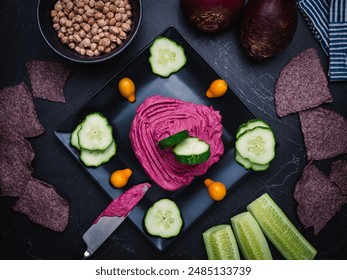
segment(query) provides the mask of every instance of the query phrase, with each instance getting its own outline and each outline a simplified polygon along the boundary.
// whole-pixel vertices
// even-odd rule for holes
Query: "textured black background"
[[[92,65],[81,65],[63,60],[48,47],[40,35],[36,20],[36,0],[2,0],[0,10],[0,88],[17,84],[23,81],[29,85],[25,63],[33,59],[61,61],[71,68],[73,72],[65,88],[66,104],[52,102],[36,99],[35,103],[39,118],[46,129],[46,133],[38,138],[29,140],[36,152],[34,163],[34,176],[55,186],[59,194],[68,199],[71,205],[69,223],[64,233],[56,233],[30,222],[27,217],[12,210],[15,199],[6,197],[0,198],[0,259],[79,259],[85,250],[85,245],[81,238],[83,234],[97,215],[105,208],[109,200],[68,153],[53,135],[53,131],[69,116],[91,97],[99,87],[121,68],[149,42],[171,24],[175,26],[231,86],[236,89],[236,93],[251,109],[255,114],[271,124],[281,145],[276,158],[268,171],[251,175],[226,198],[205,215],[188,231],[162,253],[158,252],[144,237],[130,221],[125,221],[92,257],[96,259],[156,259],[185,258],[206,259],[201,233],[212,226],[222,223],[229,223],[230,217],[245,210],[246,205],[266,191],[270,193],[279,205],[302,233],[318,250],[317,259],[347,259],[347,205],[332,219],[316,238],[311,229],[303,229],[296,215],[296,203],[293,197],[294,186],[299,178],[306,163],[305,149],[298,119],[296,113],[280,120],[276,115],[273,98],[274,85],[281,69],[294,55],[309,47],[317,48],[326,72],[328,71],[328,60],[300,14],[298,29],[292,42],[280,55],[266,62],[256,63],[246,58],[240,48],[237,24],[225,32],[214,35],[204,35],[187,24],[180,11],[178,0],[163,1],[143,0],[143,20],[137,36],[129,47],[121,56],[104,63]],[[347,117],[347,82],[336,82],[329,85],[335,101],[325,107],[332,109]],[[331,160],[315,163],[328,175]],[[279,253],[270,245],[274,258],[281,259]]]

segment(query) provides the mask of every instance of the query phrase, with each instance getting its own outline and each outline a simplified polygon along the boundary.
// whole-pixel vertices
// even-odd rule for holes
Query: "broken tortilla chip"
[[[35,137],[41,135],[45,130],[38,118],[33,101],[32,96],[25,84],[21,82],[21,84],[15,86],[7,87],[0,91],[0,126],[8,131],[11,130],[18,132],[21,136],[26,137]]]
[[[333,183],[318,168],[311,164],[308,164],[304,169],[301,179],[297,183],[295,187],[294,196],[295,200],[298,202],[297,211],[298,216],[305,229],[312,226],[314,229],[314,234],[317,235],[335,215],[347,201],[347,196],[342,195],[340,189]]]
[[[325,102],[332,102],[333,100],[332,96],[328,87],[328,82],[325,74],[320,62],[316,49],[310,48],[296,55],[281,71],[275,87],[275,92],[274,97],[278,116],[281,117],[297,112],[316,107]]]
[[[39,180],[33,178],[27,183],[26,190],[20,197],[13,208],[14,210],[27,215],[31,221],[58,232],[62,232],[67,226],[69,215],[69,203],[56,193],[55,189],[50,185]]]
[[[303,133],[306,150],[308,160],[321,160],[331,158],[342,154],[347,153],[347,120],[339,114],[333,111],[319,107],[317,108],[300,112],[299,115],[301,127]]]
[[[1,128],[0,131],[0,196],[20,196],[24,190],[29,180],[31,179],[33,170],[31,164],[35,156],[34,151],[28,141],[13,131]]]
[[[63,90],[67,80],[71,73],[71,70],[67,68],[61,63],[57,62],[33,60],[27,63],[27,67],[31,86],[34,97],[44,99],[55,102],[60,102],[65,103],[65,99]]]
[[[333,162],[331,166],[331,169],[329,177],[331,181],[335,183],[340,189],[342,193],[342,194],[347,195],[347,160],[340,160]]]

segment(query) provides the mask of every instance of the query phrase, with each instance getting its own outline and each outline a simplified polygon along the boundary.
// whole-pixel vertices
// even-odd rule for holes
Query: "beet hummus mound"
[[[131,144],[137,158],[144,169],[149,176],[154,182],[165,190],[174,191],[190,184],[194,177],[205,174],[211,165],[219,161],[224,152],[224,148],[222,140],[222,132],[221,115],[211,107],[187,102],[169,97],[153,96],[144,101],[137,109],[137,113],[133,121],[130,131],[130,135]],[[160,150],[157,143],[163,139],[183,130],[188,130],[190,137],[197,137],[210,145],[211,156],[206,162],[196,165],[185,165],[176,161],[170,149],[164,150]]]

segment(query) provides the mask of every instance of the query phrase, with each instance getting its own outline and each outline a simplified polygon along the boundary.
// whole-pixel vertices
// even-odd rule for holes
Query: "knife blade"
[[[87,246],[87,249],[84,254],[82,258],[83,259],[89,258],[118,227],[124,221],[131,211],[144,196],[151,185],[148,183],[145,183],[136,185],[129,189],[121,195],[113,200],[108,206],[97,218],[94,222],[92,226],[86,231],[82,237]]]

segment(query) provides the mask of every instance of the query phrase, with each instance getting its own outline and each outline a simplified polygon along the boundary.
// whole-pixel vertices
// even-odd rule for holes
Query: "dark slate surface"
[[[179,1],[161,1],[143,0],[143,19],[138,35],[126,51],[121,56],[100,64],[90,65],[75,64],[62,59],[51,50],[40,35],[36,20],[36,0],[19,1],[3,0],[0,10],[1,27],[0,32],[1,43],[0,62],[0,88],[17,84],[23,81],[29,84],[25,63],[34,59],[61,61],[71,68],[73,72],[65,88],[66,104],[52,102],[36,99],[35,103],[39,118],[46,129],[46,134],[30,140],[36,152],[34,163],[34,176],[55,186],[59,194],[68,199],[71,205],[69,223],[64,233],[56,233],[30,222],[27,217],[10,209],[16,203],[14,198],[0,197],[0,259],[80,259],[85,249],[85,245],[81,238],[96,216],[106,207],[110,200],[95,184],[71,155],[66,151],[53,134],[54,130],[93,95],[95,91],[154,38],[170,25],[174,25],[229,84],[236,88],[236,93],[256,115],[267,121],[273,128],[280,144],[276,158],[268,171],[251,175],[240,184],[227,198],[220,202],[163,252],[157,251],[130,221],[125,221],[94,255],[94,259],[168,259],[183,258],[206,259],[201,233],[212,226],[222,223],[229,223],[229,218],[245,210],[246,205],[265,192],[269,193],[302,233],[318,250],[317,259],[347,259],[347,205],[328,223],[318,236],[314,236],[312,229],[304,229],[300,223],[296,214],[296,203],[293,197],[294,186],[299,178],[306,163],[305,149],[297,115],[294,114],[281,119],[276,116],[273,97],[274,85],[281,69],[293,56],[309,47],[317,48],[326,73],[328,69],[328,60],[300,14],[298,29],[292,42],[280,55],[268,61],[257,63],[246,58],[240,47],[238,36],[237,25],[227,31],[214,35],[204,35],[187,24],[179,9]],[[347,82],[329,83],[335,102],[325,106],[347,117]],[[316,164],[324,173],[329,174],[331,161],[336,159],[318,162]],[[278,259],[282,258],[275,248],[270,244],[274,258]]]

